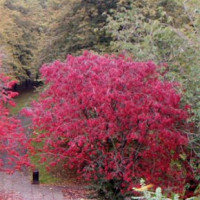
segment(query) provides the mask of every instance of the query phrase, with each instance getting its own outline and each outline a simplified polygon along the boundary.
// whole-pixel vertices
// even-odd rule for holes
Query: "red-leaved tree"
[[[188,117],[187,111],[180,108],[180,102],[181,96],[176,91],[177,84],[166,81],[161,73],[159,73],[160,68],[152,62],[137,62],[121,57],[105,55],[101,56],[86,52],[83,55],[78,57],[68,56],[66,62],[57,61],[50,65],[46,65],[41,68],[41,72],[46,81],[47,85],[38,102],[34,102],[32,111],[26,113],[32,115],[33,123],[36,132],[33,141],[41,143],[38,150],[32,147],[32,151],[36,153],[40,152],[42,162],[46,161],[50,162],[50,167],[61,163],[65,168],[76,169],[81,176],[88,180],[96,181],[100,187],[111,188],[115,192],[123,193],[132,190],[132,187],[137,185],[142,177],[149,183],[166,188],[170,188],[174,191],[181,191],[185,183],[187,177],[192,176],[186,162],[188,138],[183,133],[183,129],[187,129],[186,121]]]
[[[19,120],[11,116],[10,116],[8,108],[7,107],[9,103],[12,106],[14,106],[14,103],[12,99],[14,97],[18,94],[17,93],[12,91],[12,87],[16,84],[16,81],[11,81],[9,77],[5,76],[4,74],[0,72],[0,171],[3,171],[12,172],[15,170],[20,170],[23,166],[27,166],[29,163],[27,153],[27,147],[26,149],[27,140],[22,127]]]

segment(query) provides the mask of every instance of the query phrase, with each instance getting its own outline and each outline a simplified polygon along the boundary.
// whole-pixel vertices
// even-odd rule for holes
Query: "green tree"
[[[145,61],[146,60],[153,60],[159,64],[167,62],[169,66],[170,75],[168,78],[181,81],[182,85],[183,101],[191,105],[193,116],[190,121],[195,122],[195,130],[191,130],[196,134],[186,133],[191,137],[196,136],[194,141],[193,148],[199,156],[199,152],[200,112],[200,91],[199,87],[200,83],[200,59],[199,55],[200,51],[200,2],[196,0],[185,1],[183,0],[174,0],[170,1],[164,0],[149,0],[137,1],[129,5],[126,1],[123,7],[113,11],[112,15],[108,15],[108,23],[106,27],[107,32],[112,38],[110,45],[110,51],[118,52],[125,51],[135,58],[135,60]]]
[[[34,1],[26,0],[15,1],[9,0],[2,0],[0,3],[1,22],[0,37],[0,44],[6,58],[4,64],[4,68],[6,72],[22,81],[29,80],[34,80],[37,75],[40,62],[37,58],[38,58],[43,45],[44,38],[45,32],[45,9],[43,9],[45,1],[32,0]]]
[[[53,14],[53,18],[54,23],[51,24],[49,30],[48,39],[46,42],[46,47],[43,52],[42,57],[45,61],[49,62],[56,58],[65,59],[66,54],[70,53],[75,54],[79,54],[84,49],[88,49],[93,50],[98,52],[105,51],[109,43],[110,37],[107,36],[103,28],[105,25],[107,16],[103,14],[108,11],[112,8],[116,8],[118,0],[110,0],[112,1],[100,0],[96,1],[90,0],[80,0],[76,1],[72,0],[70,1],[62,1],[51,3],[50,9]]]

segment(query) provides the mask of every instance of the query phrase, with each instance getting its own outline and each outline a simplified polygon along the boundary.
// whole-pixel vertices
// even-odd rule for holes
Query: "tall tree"
[[[190,140],[195,142],[193,144],[193,148],[200,157],[199,135],[200,125],[199,123],[200,119],[200,108],[199,104],[200,100],[200,91],[199,87],[200,83],[200,60],[199,56],[200,50],[200,2],[196,0],[187,1],[179,0],[166,1],[168,0],[147,0],[139,1],[135,0],[131,5],[126,3],[123,8],[119,8],[113,15],[108,17],[108,24],[106,27],[107,32],[111,35],[112,39],[111,46],[110,45],[111,51],[118,52],[125,50],[133,56],[135,60],[153,60],[158,63],[168,62],[170,74],[170,79],[174,80],[174,79],[178,80],[182,83],[183,101],[191,105],[192,107],[193,118],[192,119],[195,124],[195,128],[192,132],[198,133],[196,139]],[[175,17],[179,14],[179,18]]]
[[[29,79],[33,80],[37,76],[38,64],[37,58],[42,47],[42,41],[44,33],[43,22],[44,14],[41,2],[37,0],[32,1],[28,0],[27,1],[23,0],[17,1],[8,0],[4,0],[0,2],[1,15],[4,17],[1,21],[0,39],[0,43],[3,48],[4,53],[7,57],[7,61],[4,69],[6,69],[7,73],[10,72],[10,67],[8,71],[8,66],[10,66],[12,70],[12,76],[17,77],[21,81]]]
[[[82,0],[76,1],[70,0],[72,1],[63,1],[55,7],[55,1],[54,4],[54,10],[55,22],[50,27],[49,35],[49,39],[43,52],[46,61],[51,61],[56,58],[64,59],[67,53],[79,54],[83,49],[89,49],[100,52],[106,49],[110,38],[105,34],[105,30],[103,28],[106,23],[107,16],[103,14],[107,12],[112,8],[116,8],[118,0],[107,1],[105,0],[91,1],[93,0]]]

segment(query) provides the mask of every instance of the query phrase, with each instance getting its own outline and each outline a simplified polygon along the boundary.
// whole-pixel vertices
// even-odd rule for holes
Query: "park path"
[[[0,200],[64,200],[65,199],[63,193],[62,194],[63,187],[53,186],[49,186],[32,184],[30,178],[30,176],[25,174],[22,172],[15,172],[15,173],[11,175],[1,172],[0,173]]]
[[[62,190],[64,189],[63,187],[53,186],[47,186],[39,184],[32,184],[31,181],[31,174],[26,170],[22,171],[24,172],[14,172],[16,173],[10,175],[4,172],[0,172],[0,200],[64,200],[65,199]],[[29,127],[31,123],[31,119],[18,114],[17,117],[21,122],[22,126],[23,126],[28,137],[30,137],[32,132],[29,128]],[[6,163],[6,157],[4,154],[3,159]]]
[[[14,172],[16,173],[10,175],[4,172],[0,172],[0,200],[87,200],[88,192],[85,188],[85,187],[79,184],[73,184],[62,186],[49,185],[37,184],[32,184],[31,175],[27,170],[22,171],[24,172]],[[21,122],[21,123],[25,130],[27,137],[30,138],[33,131],[29,128],[31,124],[31,119],[22,115],[18,113],[16,116]],[[3,156],[5,160],[6,162],[6,157],[4,154]],[[26,97],[27,99],[27,94]]]

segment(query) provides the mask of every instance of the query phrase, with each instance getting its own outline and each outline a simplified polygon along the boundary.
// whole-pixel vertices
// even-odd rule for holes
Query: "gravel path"
[[[32,184],[31,175],[25,168],[23,172],[14,172],[16,173],[10,175],[4,172],[0,172],[0,200],[87,200],[88,192],[83,185],[78,184],[62,186],[56,186],[37,184]],[[21,121],[22,126],[23,126],[28,138],[30,138],[33,131],[29,128],[31,124],[31,119],[23,116],[19,113],[16,117]],[[6,164],[7,160],[7,155],[5,154],[6,155],[1,155],[1,156]]]
[[[62,191],[65,188],[61,187],[53,186],[35,185],[31,183],[30,176],[28,176],[22,172],[17,172],[11,175],[5,174],[7,173],[0,172],[0,200],[64,200],[64,197]]]
[[[29,173],[25,170],[25,172],[15,172],[14,174],[10,175],[4,172],[0,172],[0,200],[64,200],[63,191],[62,193],[63,188],[61,187],[53,186],[35,185],[31,183],[31,177]],[[28,137],[30,137],[32,132],[29,128],[31,122],[30,118],[25,117],[19,114],[17,117],[21,121],[22,125],[23,126]],[[6,164],[7,160],[7,155],[5,154],[6,155],[1,155],[1,156]]]

